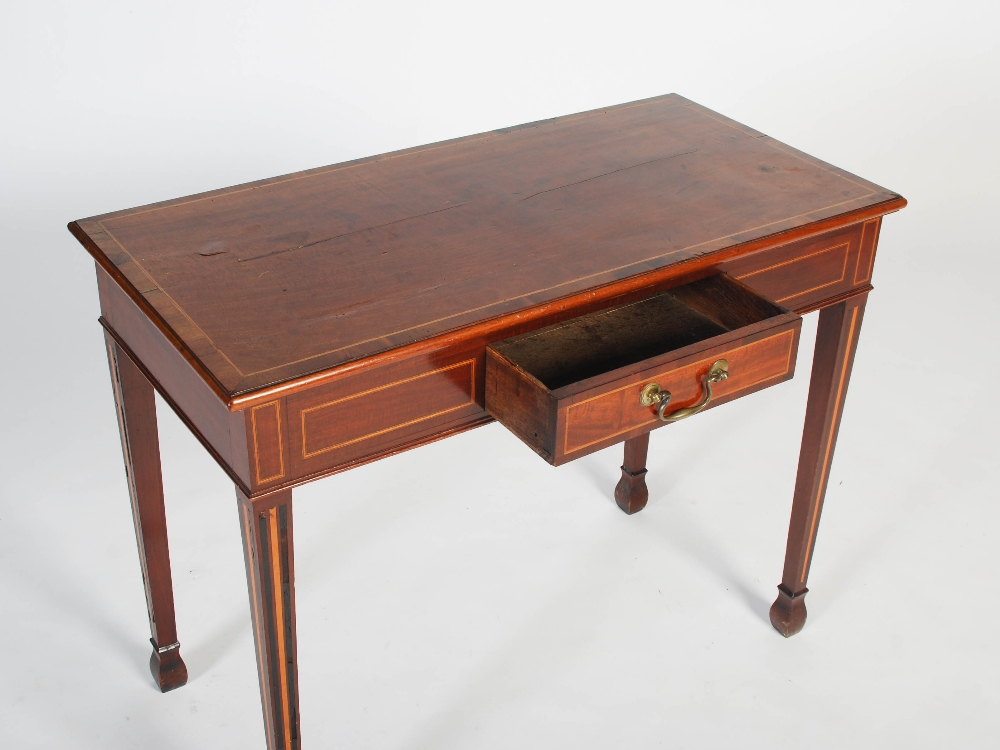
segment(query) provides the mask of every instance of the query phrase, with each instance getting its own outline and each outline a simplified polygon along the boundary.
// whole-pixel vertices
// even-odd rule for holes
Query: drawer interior
[[[721,274],[677,287],[645,299],[583,316],[517,337],[494,343],[490,346],[514,365],[532,376],[551,390],[647,360],[690,345],[785,314],[785,310],[759,296],[746,287]]]

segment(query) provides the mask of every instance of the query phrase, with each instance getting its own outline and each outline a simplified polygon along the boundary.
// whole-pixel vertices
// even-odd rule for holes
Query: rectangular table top
[[[72,222],[69,229],[135,299],[141,297],[228,394],[245,393],[632,276],[737,247],[752,249],[760,238],[801,236],[832,218],[893,211],[906,203],[896,194],[804,154],[674,94],[368,158]]]

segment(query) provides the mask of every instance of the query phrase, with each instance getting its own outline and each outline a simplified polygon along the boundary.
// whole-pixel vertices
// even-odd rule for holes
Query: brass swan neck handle
[[[704,377],[704,396],[696,405],[679,409],[669,414],[664,414],[664,410],[671,400],[671,392],[662,390],[658,383],[650,383],[643,388],[640,394],[640,402],[645,406],[659,405],[656,412],[658,419],[665,422],[675,422],[686,418],[698,413],[707,407],[713,398],[713,384],[721,382],[728,378],[728,362],[724,359],[715,361]]]

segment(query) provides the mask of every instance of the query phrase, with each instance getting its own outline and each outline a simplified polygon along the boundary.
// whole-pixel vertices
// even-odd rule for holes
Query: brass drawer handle
[[[698,413],[708,406],[713,397],[713,384],[726,380],[728,376],[728,362],[724,358],[713,363],[704,380],[704,395],[701,401],[693,406],[680,409],[664,416],[664,410],[671,398],[670,392],[662,390],[658,383],[653,382],[643,388],[640,395],[640,402],[645,406],[659,405],[657,409],[657,417],[663,422],[675,422]]]

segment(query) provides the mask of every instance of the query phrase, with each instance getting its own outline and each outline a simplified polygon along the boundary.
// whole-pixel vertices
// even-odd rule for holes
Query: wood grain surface
[[[73,222],[70,228],[97,260],[158,325],[223,399],[300,377],[499,316],[512,314],[599,287],[613,288],[623,280],[706,257],[720,260],[882,215],[906,204],[898,195],[813,158],[676,95],[669,95],[365,159]]]

